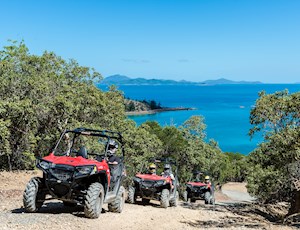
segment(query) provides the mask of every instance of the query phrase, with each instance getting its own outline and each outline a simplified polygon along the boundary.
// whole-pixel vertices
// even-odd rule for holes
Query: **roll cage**
[[[121,147],[121,152],[122,158],[123,158],[125,154],[123,137],[122,136],[120,132],[118,132],[107,130],[100,130],[84,128],[77,128],[73,130],[64,130],[60,136],[60,137],[52,152],[55,153],[60,143],[65,135],[69,133],[73,133],[74,135],[70,149],[71,147],[72,149],[74,142],[74,141],[77,137],[81,135],[90,136],[102,137],[107,139],[107,143],[109,143],[109,140],[116,140],[120,143]],[[104,154],[106,158],[108,150],[108,145],[106,145],[105,153]],[[101,154],[91,154],[100,156],[100,155],[104,156]]]

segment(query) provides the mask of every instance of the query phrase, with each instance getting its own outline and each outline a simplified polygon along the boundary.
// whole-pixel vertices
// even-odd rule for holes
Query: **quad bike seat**
[[[80,156],[87,159],[88,158],[87,154],[87,150],[83,145],[79,150],[77,154],[77,156]]]

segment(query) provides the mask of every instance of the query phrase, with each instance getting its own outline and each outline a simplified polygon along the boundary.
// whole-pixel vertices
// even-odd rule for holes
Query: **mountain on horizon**
[[[222,78],[215,80],[208,80],[201,82],[194,82],[182,80],[180,81],[170,80],[158,79],[132,78],[122,75],[117,74],[115,75],[109,76],[103,79],[99,84],[104,85],[109,85],[113,84],[118,85],[208,85],[229,84],[262,84],[262,82],[256,81],[252,82],[246,81],[234,81],[223,78]]]
[[[202,83],[206,84],[210,84],[208,85],[217,84],[262,84],[262,82],[256,81],[252,82],[248,81],[234,81],[223,78],[219,78],[221,79],[213,80],[207,80]]]

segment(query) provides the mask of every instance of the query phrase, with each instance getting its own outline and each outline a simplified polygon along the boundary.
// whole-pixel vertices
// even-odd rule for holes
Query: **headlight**
[[[140,183],[141,179],[142,178],[134,177],[133,180],[135,182]]]
[[[43,160],[39,161],[39,165],[42,169],[46,170],[50,168],[51,167],[51,163],[46,161],[41,161]]]
[[[91,174],[95,172],[94,168],[96,167],[93,166],[80,166],[82,167],[78,167],[76,168],[76,172],[75,176],[80,176],[87,175]]]

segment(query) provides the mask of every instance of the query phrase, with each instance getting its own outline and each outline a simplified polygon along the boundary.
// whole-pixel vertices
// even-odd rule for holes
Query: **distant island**
[[[99,84],[100,85],[153,85],[211,85],[232,84],[262,84],[262,82],[256,81],[252,82],[250,81],[234,81],[223,78],[222,78],[215,80],[208,80],[201,82],[194,82],[182,80],[180,81],[171,80],[155,79],[136,78],[132,78],[122,75],[113,75],[103,79]]]
[[[140,115],[153,114],[161,112],[172,111],[189,110],[193,110],[196,108],[178,107],[172,107],[174,108],[168,107],[162,107],[161,104],[153,100],[136,100],[128,99],[129,98],[125,99],[125,109],[126,113],[125,114],[130,116],[131,115]]]

